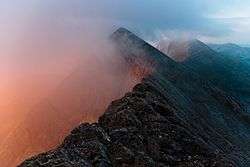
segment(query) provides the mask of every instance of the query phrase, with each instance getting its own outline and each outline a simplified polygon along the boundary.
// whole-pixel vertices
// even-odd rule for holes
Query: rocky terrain
[[[250,71],[250,53],[248,48],[241,47],[235,44],[211,44],[207,45],[202,42],[198,40],[192,40],[183,42],[179,42],[171,41],[167,43],[164,40],[158,43],[158,48],[165,53],[171,54],[173,59],[177,61],[180,56],[176,50],[183,49],[181,56],[183,59],[179,62],[186,66],[192,70],[200,75],[205,80],[210,80],[213,84],[229,94],[235,97],[249,110],[250,102]]]
[[[19,123],[14,119],[17,114],[13,114],[10,118],[13,118],[13,124],[16,123],[16,125],[9,129],[7,123],[12,123],[9,121],[0,122],[5,124],[1,126],[2,131],[5,125],[6,127],[6,133],[0,137],[0,141],[4,139],[0,144],[0,167],[13,167],[29,157],[38,153],[49,150],[61,143],[71,130],[82,122],[93,122],[97,121],[98,117],[102,115],[104,111],[113,99],[114,100],[123,97],[126,92],[131,91],[134,86],[141,80],[141,76],[137,76],[134,72],[136,68],[127,68],[125,61],[106,54],[113,52],[108,51],[102,51],[102,57],[105,57],[105,61],[98,59],[94,53],[92,56],[84,55],[85,59],[80,61],[79,62],[71,73],[65,75],[65,77],[45,99],[41,99],[36,105],[29,107]],[[107,66],[112,63],[112,67]]]
[[[24,162],[21,166],[111,166],[199,166],[230,166],[231,162],[227,162],[222,155],[209,149],[205,142],[200,139],[196,139],[189,126],[184,123],[176,114],[176,109],[171,106],[160,92],[144,80],[144,83],[136,86],[133,91],[121,99],[113,102],[102,117],[100,117],[99,122],[95,124],[82,124],[71,132],[71,134],[66,138],[61,146],[55,150],[38,156]]]
[[[134,87],[133,91],[127,94],[122,98],[111,103],[105,112],[99,119],[97,123],[90,124],[84,123],[75,128],[71,133],[58,148],[33,157],[23,162],[19,167],[54,166],[136,166],[140,167],[145,166],[173,166],[184,167],[223,166],[227,167],[234,166],[239,166],[246,167],[250,165],[250,149],[249,145],[250,137],[250,118],[241,104],[231,96],[208,80],[196,73],[190,68],[173,60],[124,28],[119,28],[111,37],[117,49],[122,55],[131,65],[140,67],[144,73],[145,69],[150,69],[147,77]]]

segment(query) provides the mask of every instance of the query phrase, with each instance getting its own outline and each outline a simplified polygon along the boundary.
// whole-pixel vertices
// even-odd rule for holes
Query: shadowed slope
[[[249,108],[250,100],[250,66],[249,55],[247,48],[242,48],[234,44],[212,45],[208,45],[215,49],[213,50],[205,44],[200,41],[196,40],[186,41],[186,47],[182,47],[184,46],[179,44],[174,48],[172,46],[172,53],[176,53],[176,49],[182,48],[185,52],[183,56],[186,58],[182,60],[181,63],[200,75],[204,80],[209,80],[216,86],[240,100],[242,104],[243,104]],[[173,54],[172,56],[174,60],[179,55]],[[165,52],[163,44],[161,45],[161,50]],[[169,44],[164,46],[169,49]]]
[[[248,110],[250,110],[249,108],[250,104],[250,49],[245,47],[241,47],[235,44],[224,44],[218,45],[214,44],[210,44],[209,46],[216,51],[222,55],[220,56],[226,59],[230,59],[231,61],[231,73],[232,77],[227,82],[231,84],[231,90],[234,94],[236,96],[243,102],[248,106]]]
[[[91,125],[87,124],[83,124],[74,130],[65,140],[62,145],[48,153],[42,154],[24,162],[21,166],[34,166],[40,164],[44,164],[44,166],[51,166],[57,164],[64,164],[64,166],[173,166],[249,166],[249,145],[250,134],[249,123],[244,116],[244,111],[239,103],[225,93],[208,82],[203,80],[195,73],[188,68],[172,60],[130,32],[120,27],[111,37],[117,48],[126,60],[134,64],[145,66],[153,66],[152,74],[144,79],[141,84],[137,85],[132,92],[127,94],[121,99],[111,103],[104,115],[100,117],[99,122]]]

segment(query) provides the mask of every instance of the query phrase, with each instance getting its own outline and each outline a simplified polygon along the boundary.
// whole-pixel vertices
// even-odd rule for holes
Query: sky
[[[30,78],[39,75],[54,78],[53,84],[49,79],[49,83],[42,77],[38,77],[32,81],[32,86],[36,87],[49,84],[56,85],[58,81],[73,69],[84,49],[96,43],[98,39],[106,37],[112,33],[115,29],[122,26],[134,32],[147,41],[154,41],[166,36],[171,38],[196,38],[208,43],[225,43],[230,42],[245,45],[250,44],[250,1],[246,0],[138,0],[52,0],[0,0],[0,73],[3,78],[1,82],[0,89],[0,94],[6,94],[6,91],[11,90],[16,94],[16,87],[26,87],[28,92],[31,83],[25,83],[26,77],[26,73]],[[0,100],[9,99],[5,96],[0,96],[5,98]],[[6,89],[11,84],[12,88]]]
[[[196,38],[208,43],[225,43],[230,42],[245,45],[250,44],[250,1],[246,0],[140,0],[10,0],[0,0],[0,73],[3,78],[0,88],[0,94],[6,94],[6,90],[15,90],[14,88],[6,89],[7,84],[15,87],[31,87],[26,83],[22,86],[19,81],[26,81],[25,74],[31,77],[39,75],[41,76],[48,75],[55,80],[54,85],[56,85],[60,77],[64,77],[73,67],[78,61],[78,57],[83,52],[84,48],[89,48],[86,42],[87,40],[89,45],[95,44],[98,39],[106,37],[112,33],[115,29],[122,26],[134,32],[147,41],[155,41],[162,37],[179,38]],[[47,85],[46,79],[34,79],[32,83],[33,87],[39,87],[41,83]]]
[[[19,66],[23,70],[30,71],[31,61],[34,68],[34,73],[38,73],[43,64],[48,63],[52,66],[56,66],[51,60],[57,60],[59,54],[62,61],[69,61],[60,55],[68,55],[71,52],[78,52],[82,41],[91,40],[95,41],[97,36],[108,36],[117,28],[121,26],[125,27],[136,33],[146,40],[156,40],[163,36],[186,38],[197,38],[205,42],[214,43],[223,43],[230,42],[245,45],[250,44],[250,1],[246,0],[144,0],[61,0],[0,0],[0,53],[1,63],[0,70],[9,76],[6,70],[13,70],[13,66]],[[53,70],[54,74],[62,68],[58,66],[57,70]],[[31,60],[27,67],[27,59]]]
[[[232,42],[240,44],[246,44],[250,43],[248,37],[250,34],[250,1],[246,0],[170,0],[128,0],[124,1],[110,0],[26,0],[15,0],[11,1],[5,0],[0,0],[1,21],[1,25],[4,24],[0,33],[4,32],[5,36],[14,34],[10,31],[16,29],[20,31],[21,27],[26,26],[32,22],[35,24],[51,25],[50,29],[56,28],[52,26],[57,26],[61,27],[72,24],[77,25],[81,27],[84,22],[90,21],[99,24],[100,27],[114,27],[124,26],[140,34],[146,38],[153,38],[161,34],[166,34],[188,36],[206,41],[219,43],[228,42]]]

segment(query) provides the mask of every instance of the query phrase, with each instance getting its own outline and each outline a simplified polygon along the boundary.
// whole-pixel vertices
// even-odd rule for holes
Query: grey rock
[[[111,37],[117,49],[121,52],[123,57],[131,63],[141,63],[137,59],[146,61],[146,64],[153,66],[154,70],[152,74],[143,79],[141,83],[135,86],[132,92],[126,94],[123,98],[113,101],[104,113],[99,119],[98,123],[92,124],[83,124],[76,128],[71,133],[65,140],[61,146],[49,152],[41,154],[23,162],[19,167],[36,166],[56,166],[58,160],[62,166],[108,166],[127,167],[131,166],[140,167],[160,167],[165,166],[184,167],[222,167],[239,166],[246,167],[250,165],[249,156],[249,149],[250,129],[249,121],[243,119],[244,111],[239,102],[223,91],[208,81],[203,79],[196,73],[181,64],[174,61],[124,28],[119,28]]]

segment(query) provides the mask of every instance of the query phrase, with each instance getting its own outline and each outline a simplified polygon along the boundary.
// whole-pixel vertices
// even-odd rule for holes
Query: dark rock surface
[[[153,66],[154,71],[139,84],[135,86],[132,92],[126,94],[122,99],[112,102],[106,111],[96,124],[83,124],[76,128],[71,133],[58,148],[49,152],[41,154],[23,162],[19,167],[48,166],[120,166],[157,167],[164,166],[193,167],[239,166],[246,167],[250,165],[249,153],[250,129],[250,120],[245,114],[246,112],[241,105],[232,97],[209,82],[205,80],[188,68],[174,61],[125,29],[121,28],[112,35],[112,39],[115,43],[117,48],[130,63],[142,66]]]
[[[212,49],[221,54],[221,57],[225,60],[231,60],[224,63],[230,64],[231,71],[230,69],[229,69],[231,77],[227,79],[227,83],[230,83],[230,91],[237,97],[247,106],[249,112],[250,114],[250,48],[246,47],[242,47],[235,44],[229,43],[227,44],[211,44],[209,45]]]
[[[202,42],[198,40],[192,40],[181,42],[169,41],[171,42],[166,42],[160,41],[157,47],[165,53],[171,54],[171,58],[176,61],[178,61],[189,68],[193,71],[200,75],[204,80],[210,80],[214,85],[218,87],[232,96],[236,97],[247,109],[250,114],[250,49],[245,47],[241,47],[237,45],[233,44],[213,44],[207,45]]]
[[[203,141],[195,136],[192,132],[190,127],[183,122],[176,114],[177,110],[170,105],[161,93],[145,81],[145,83],[137,85],[132,93],[128,93],[121,99],[113,102],[109,107],[103,116],[99,119],[99,123],[95,124],[83,124],[73,130],[60,147],[50,152],[38,156],[24,162],[21,166],[98,166],[186,166],[226,166],[227,163],[219,153],[209,149]]]

